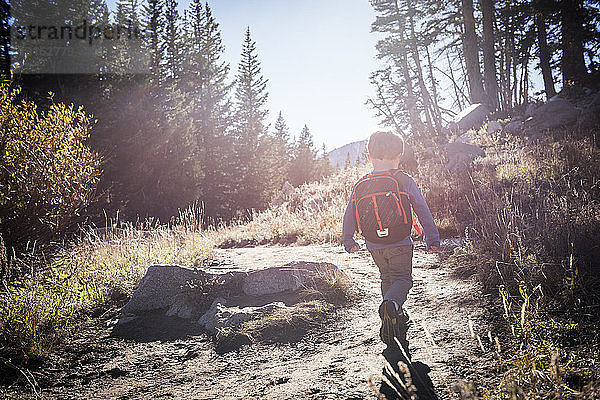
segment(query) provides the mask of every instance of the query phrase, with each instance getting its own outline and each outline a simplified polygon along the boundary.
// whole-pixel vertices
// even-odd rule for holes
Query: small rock
[[[310,277],[314,276],[315,271],[322,265],[318,263],[308,262],[298,262],[289,264],[283,267],[276,267],[252,272],[243,278],[242,288],[243,292],[248,295],[257,296],[298,290]],[[338,268],[331,264],[329,264],[334,268]]]
[[[517,135],[524,131],[524,124],[522,121],[514,120],[504,126],[504,131],[512,135]]]
[[[529,103],[526,108],[525,115],[526,117],[530,117],[534,116],[535,112],[538,107],[539,106],[535,103]]]
[[[448,161],[446,168],[452,170],[457,169],[469,163],[474,159],[479,156],[485,155],[485,153],[482,149],[477,146],[469,144],[463,143],[454,142],[446,145],[445,150]]]
[[[226,328],[238,325],[244,322],[260,318],[271,313],[277,309],[287,308],[283,302],[273,302],[260,307],[225,307],[226,301],[222,298],[216,298],[210,308],[197,322],[210,332],[214,333]]]
[[[455,142],[460,143],[470,143],[474,140],[473,139],[470,134],[471,131],[469,131],[461,135],[457,138],[456,137]]]
[[[487,133],[490,134],[496,133],[502,129],[502,124],[499,122],[495,120],[494,121],[490,121],[487,126]]]

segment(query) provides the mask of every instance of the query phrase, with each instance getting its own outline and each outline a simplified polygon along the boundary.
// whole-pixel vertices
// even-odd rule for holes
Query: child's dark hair
[[[373,133],[372,133],[369,139],[367,147],[370,157],[376,159],[386,159],[390,160],[394,159],[398,156],[403,154],[404,150],[404,141],[402,137],[389,131],[378,131]]]

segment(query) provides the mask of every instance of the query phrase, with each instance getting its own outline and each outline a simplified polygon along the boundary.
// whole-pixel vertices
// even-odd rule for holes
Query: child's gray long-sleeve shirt
[[[439,233],[432,216],[423,196],[412,177],[408,174],[408,185],[405,189],[408,194],[412,206],[423,228],[424,238],[427,248],[440,245],[440,238]],[[349,251],[356,243],[353,237],[357,230],[356,219],[354,214],[353,199],[351,195],[344,214],[342,242],[346,251]],[[365,241],[368,250],[373,250],[404,245],[409,245],[413,243],[412,238],[409,236],[401,241],[389,244],[381,244]]]

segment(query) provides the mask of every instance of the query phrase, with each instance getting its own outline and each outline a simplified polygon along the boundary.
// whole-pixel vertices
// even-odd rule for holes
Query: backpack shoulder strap
[[[400,185],[400,186],[404,187],[408,186],[409,182],[409,175],[403,171],[399,169],[397,169],[392,172],[392,176],[397,180]]]

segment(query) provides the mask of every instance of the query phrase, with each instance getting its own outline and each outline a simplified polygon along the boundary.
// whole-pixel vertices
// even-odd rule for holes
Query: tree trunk
[[[563,81],[563,88],[574,85],[580,86],[584,85],[587,77],[587,69],[585,65],[583,39],[585,33],[583,26],[584,22],[583,11],[583,0],[563,0],[560,7],[561,17],[562,49],[562,57],[561,62]]]
[[[428,127],[431,129],[433,127],[435,119],[432,108],[430,95],[426,87],[423,75],[423,71],[420,59],[419,51],[417,45],[417,41],[414,28],[414,21],[411,13],[409,17],[411,40],[411,46],[413,55],[413,59],[415,63],[419,88],[421,92],[425,115]],[[436,125],[435,128],[438,133],[442,127]],[[411,5],[410,1],[407,1],[408,8],[411,9]]]
[[[547,41],[547,37],[546,26],[543,15],[540,13],[536,13],[535,18],[536,30],[538,43],[539,53],[540,67],[542,71],[546,96],[547,100],[554,96],[556,94],[554,84],[551,67],[550,65],[551,55]]]
[[[10,79],[10,67],[11,63],[10,52],[10,28],[9,24],[10,14],[10,7],[5,1],[0,4],[0,77],[3,79]]]
[[[433,110],[434,116],[436,123],[436,128],[439,135],[441,132],[441,125],[442,125],[440,108],[438,102],[438,91],[437,93],[436,83],[433,72],[433,66],[432,64],[428,46],[425,46],[426,55],[428,63],[428,67],[429,71],[432,88],[433,97],[432,102],[433,100]]]
[[[451,63],[448,53],[446,53],[447,57],[449,71],[450,75],[450,79],[453,85],[454,90],[458,107],[461,112],[463,110],[463,106],[460,99],[460,90],[456,81],[454,77],[453,69]]]
[[[473,12],[473,0],[462,0],[463,10],[464,33],[463,40],[463,46],[469,84],[470,98],[472,103],[479,103],[486,102],[482,81],[483,80],[480,69],[478,45],[477,35],[475,29],[475,22]]]
[[[498,89],[496,73],[495,48],[494,19],[495,21],[495,9],[494,0],[481,0],[483,19],[483,53],[485,90],[489,100],[489,106],[494,110],[498,110]]]
[[[409,113],[410,124],[414,134],[422,134],[422,122],[418,115],[416,108],[416,102],[413,90],[408,64],[406,44],[406,40],[404,34],[405,28],[405,24],[400,14],[397,0],[394,0],[395,12],[401,38],[400,39],[401,44],[400,51],[400,66],[405,80],[407,101],[407,105]]]

